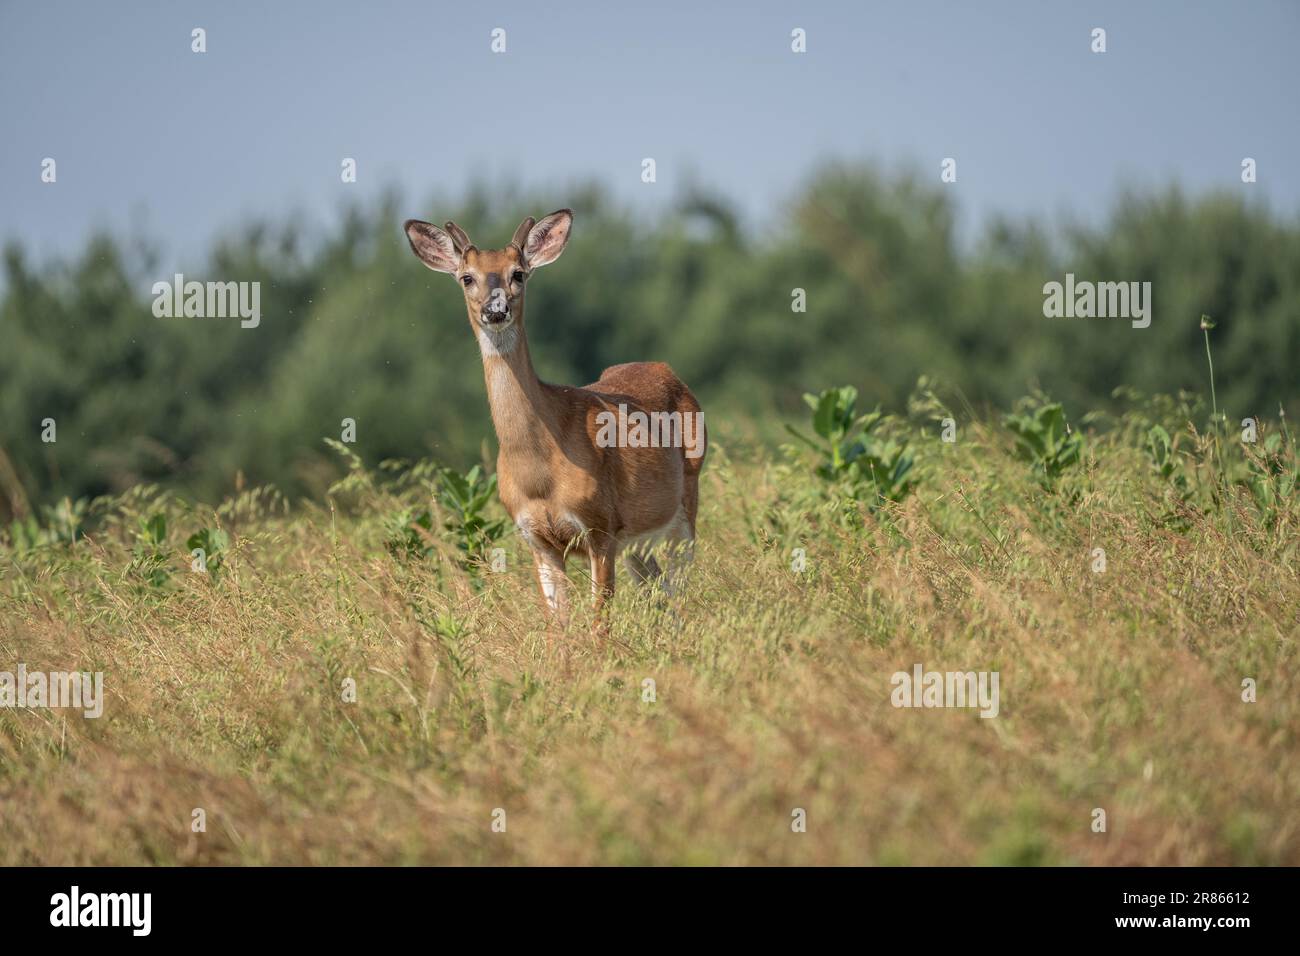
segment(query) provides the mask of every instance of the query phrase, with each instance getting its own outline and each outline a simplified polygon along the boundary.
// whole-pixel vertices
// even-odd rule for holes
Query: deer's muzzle
[[[511,312],[508,306],[498,309],[494,309],[489,305],[484,307],[480,314],[480,323],[486,327],[501,327],[509,323],[513,317]]]

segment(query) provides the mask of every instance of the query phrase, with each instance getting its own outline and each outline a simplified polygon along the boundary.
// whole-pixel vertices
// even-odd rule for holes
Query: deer
[[[454,276],[462,288],[469,324],[480,351],[490,412],[498,442],[498,497],[532,554],[537,585],[551,621],[567,626],[571,606],[566,562],[570,555],[587,558],[598,630],[604,629],[606,603],[614,594],[618,558],[636,584],[655,583],[671,596],[678,576],[693,557],[701,471],[708,443],[701,408],[692,392],[664,362],[634,362],[607,367],[596,382],[584,387],[549,384],[539,379],[529,353],[525,319],[525,291],[534,271],[557,260],[569,242],[573,212],[563,208],[540,219],[525,217],[504,249],[478,249],[461,228],[449,220],[442,228],[421,220],[406,220],[404,230],[414,255],[429,269]],[[668,568],[661,568],[655,555],[662,548]],[[647,435],[646,420],[661,427]],[[643,427],[624,429],[625,421]]]

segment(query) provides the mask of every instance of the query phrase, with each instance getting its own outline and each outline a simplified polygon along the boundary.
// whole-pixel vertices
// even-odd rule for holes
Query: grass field
[[[1262,423],[1255,445],[1226,428],[1199,434],[1209,415],[1193,403],[1141,400],[1122,419],[1080,419],[1062,433],[1041,401],[1014,418],[958,416],[952,443],[941,440],[937,405],[813,437],[847,448],[860,431],[871,456],[896,469],[874,484],[828,451],[820,475],[805,444],[776,451],[735,424],[711,419],[695,565],[674,606],[631,588],[623,571],[604,637],[581,609],[565,634],[548,633],[521,541],[504,532],[504,572],[475,562],[503,513],[481,480],[458,505],[436,467],[353,467],[324,502],[286,502],[270,489],[246,490],[213,510],[149,488],[50,515],[0,536],[0,669],[102,671],[107,702],[99,720],[72,710],[0,709],[0,864],[1300,864],[1300,683],[1295,675],[1300,593],[1295,447],[1277,423]],[[1000,711],[894,708],[890,675],[919,665],[938,671],[998,671]],[[209,555],[206,574],[191,570],[194,543]],[[572,561],[569,574],[585,589],[586,567]]]

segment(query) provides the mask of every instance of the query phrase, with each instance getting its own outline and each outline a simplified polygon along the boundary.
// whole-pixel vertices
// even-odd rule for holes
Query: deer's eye
[[[473,276],[469,274],[466,274],[461,277],[461,281],[463,285],[467,288],[474,284],[474,280]]]
[[[512,274],[512,282],[522,284],[525,278],[524,272],[517,270]]]

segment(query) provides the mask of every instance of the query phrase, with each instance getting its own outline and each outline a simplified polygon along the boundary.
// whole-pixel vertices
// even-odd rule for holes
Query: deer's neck
[[[478,332],[490,409],[501,450],[513,452],[540,451],[551,436],[552,411],[549,390],[538,378],[533,367],[524,330],[520,325],[515,324],[499,333]]]

